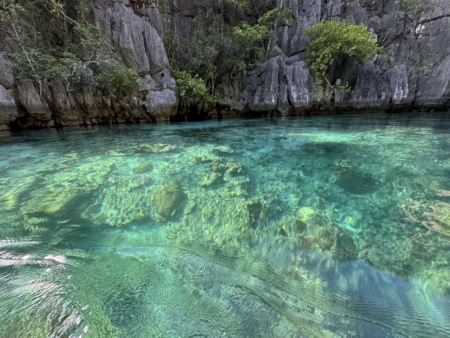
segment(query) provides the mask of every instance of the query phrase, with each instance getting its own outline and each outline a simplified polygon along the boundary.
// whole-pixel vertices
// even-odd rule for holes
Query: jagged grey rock
[[[47,103],[42,102],[40,95],[31,81],[25,81],[20,83],[18,87],[19,93],[19,98],[20,102],[25,108],[28,114],[32,117],[38,120],[49,120],[52,114]]]
[[[437,6],[437,12],[427,14],[426,18],[438,18],[429,22],[412,27],[415,31],[409,31],[401,19],[403,15],[396,6],[395,0],[388,0],[384,7],[378,11],[368,10],[355,1],[345,6],[340,0],[290,0],[285,3],[292,11],[298,22],[296,27],[284,27],[280,29],[280,37],[277,42],[278,46],[287,57],[294,56],[299,59],[294,62],[283,59],[280,54],[265,62],[257,74],[246,75],[241,81],[241,89],[247,92],[248,102],[240,104],[243,112],[248,106],[251,110],[291,114],[302,113],[307,109],[311,110],[315,103],[310,96],[315,89],[312,77],[304,62],[307,39],[301,38],[305,29],[323,20],[339,17],[356,24],[362,23],[368,26],[384,45],[383,54],[361,66],[348,62],[341,65],[339,72],[352,86],[352,93],[344,95],[336,95],[334,101],[328,103],[330,109],[337,108],[350,111],[355,109],[385,111],[393,109],[416,109],[445,108],[450,101],[450,17],[441,17]],[[228,97],[227,102],[235,102],[243,98],[238,96],[234,99]],[[222,92],[230,92],[222,88]],[[433,0],[437,3],[443,0]]]
[[[271,59],[264,64],[260,73],[254,86],[256,90],[252,100],[250,108],[254,111],[271,111],[275,110],[277,105],[279,94],[279,89],[280,85],[279,80],[279,73],[280,63],[283,59],[280,55],[278,57]]]
[[[0,85],[1,85],[8,89],[12,89],[14,85],[14,78],[12,69],[13,65],[10,61],[6,59],[0,53]]]
[[[126,65],[141,74],[153,74],[170,66],[163,42],[156,30],[151,24],[135,14],[132,8],[128,7],[121,3],[116,2],[110,7],[103,5],[93,5],[97,27],[105,34],[110,37],[112,41]]]
[[[146,97],[146,106],[148,113],[152,116],[158,121],[168,121],[170,117],[174,116],[174,108],[177,103],[177,99],[174,90],[166,89],[162,91],[149,91]]]
[[[4,86],[0,85],[0,130],[5,130],[9,129],[8,124],[16,118],[18,117],[17,109],[14,98],[8,90]]]
[[[324,0],[285,0],[283,4],[292,10],[298,25],[279,27],[278,34],[274,32],[269,52],[270,58],[259,68],[237,76],[232,74],[223,76],[216,88],[220,114],[243,114],[253,111],[259,114],[279,114],[283,115],[308,114],[325,109],[329,111],[373,111],[450,109],[450,17],[443,16],[448,0],[431,0],[437,5],[434,13],[427,13],[414,24],[404,20],[395,0],[386,0],[383,7],[363,6],[360,1]],[[143,77],[139,90],[130,97],[118,101],[86,88],[72,92],[66,92],[63,87],[54,86],[40,95],[32,83],[16,83],[11,70],[12,64],[0,55],[0,85],[12,91],[3,91],[0,112],[4,126],[18,118],[17,108],[13,109],[11,98],[13,91],[28,114],[19,117],[27,121],[17,126],[42,125],[43,121],[50,119],[58,125],[66,125],[152,121],[168,121],[177,114],[176,83],[172,75],[162,37],[174,34],[174,38],[190,41],[195,31],[201,28],[201,22],[198,18],[198,0],[168,0],[165,13],[160,12],[154,1],[149,1],[141,8],[133,7],[129,0],[92,1],[94,22],[101,31],[109,37],[125,65],[137,71]],[[352,86],[352,92],[344,95],[339,94],[327,101],[318,101],[313,94],[316,89],[313,75],[305,64],[305,51],[309,40],[302,37],[304,30],[319,22],[334,18],[343,19],[356,24],[363,23],[372,31],[384,48],[383,52],[372,60],[363,65],[347,62],[340,63],[329,71],[330,82],[341,77]],[[53,117],[46,102],[52,106]]]

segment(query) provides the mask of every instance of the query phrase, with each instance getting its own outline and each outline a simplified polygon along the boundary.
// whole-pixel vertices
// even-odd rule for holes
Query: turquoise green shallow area
[[[15,337],[323,337],[450,337],[450,114],[383,115],[235,120],[165,125],[140,125],[10,133],[0,133],[0,337]]]

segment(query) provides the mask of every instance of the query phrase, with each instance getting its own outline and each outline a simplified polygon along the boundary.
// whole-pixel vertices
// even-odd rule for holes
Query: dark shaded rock
[[[47,103],[42,102],[41,98],[37,90],[34,85],[31,81],[26,81],[21,83],[20,83],[18,87],[19,91],[19,98],[20,102],[25,108],[28,114],[32,117],[38,120],[42,120],[46,121],[50,119],[52,113],[51,112]]]
[[[99,3],[93,7],[97,26],[103,33],[110,37],[112,41],[117,47],[122,58],[127,66],[142,74],[153,74],[169,66],[169,63],[164,46],[161,38],[155,29],[144,19],[138,16],[134,13],[132,8],[126,7],[124,4],[116,3],[111,7],[105,6]]]
[[[278,100],[279,92],[279,62],[283,59],[279,55],[278,57],[271,59],[264,64],[262,68],[261,73],[258,78],[257,82],[254,86],[256,90],[251,103],[250,108],[255,111],[265,111],[267,112],[276,110]]]
[[[162,121],[169,120],[170,117],[176,114],[176,110],[177,100],[176,96],[173,90],[167,89],[161,91],[149,91],[146,97],[146,108],[149,113],[158,121]]]
[[[352,261],[358,259],[358,251],[351,237],[347,232],[344,232],[339,234],[336,240],[336,244],[332,254],[333,254],[333,258],[339,261]]]
[[[13,121],[18,117],[17,108],[13,97],[10,92],[1,85],[0,86],[0,130],[4,130],[9,129],[8,124]]]
[[[362,172],[354,169],[349,168],[345,168],[338,172],[337,173],[337,184],[343,189],[348,192],[355,194],[364,194],[369,193],[375,191],[376,186],[376,182],[372,175],[369,173]]]
[[[4,56],[0,54],[0,85],[1,85],[7,89],[12,89],[14,85],[15,80],[13,75],[12,68],[13,66],[11,62],[3,57]]]
[[[162,37],[167,33],[182,41],[191,41],[195,31],[202,29],[198,14],[198,0],[170,0],[163,6],[155,1],[140,2],[126,0],[92,1],[92,22],[110,39],[123,63],[136,71],[144,78],[139,90],[130,97],[118,100],[109,98],[98,92],[84,89],[67,93],[63,87],[39,88],[31,83],[17,83],[12,74],[12,64],[0,54],[0,86],[19,94],[15,99],[22,117],[14,113],[10,98],[3,90],[0,112],[3,128],[10,122],[18,128],[35,127],[166,121],[195,117],[199,119],[232,115],[296,115],[353,112],[381,112],[423,110],[450,110],[450,19],[446,0],[432,0],[437,9],[423,15],[422,21],[416,26],[404,18],[395,0],[379,2],[330,0],[290,0],[283,3],[291,9],[298,25],[279,27],[279,32],[274,32],[269,51],[270,58],[260,67],[240,76],[229,74],[221,76],[216,88],[219,104],[212,108],[184,110],[178,106],[175,93],[175,83]],[[353,92],[320,100],[314,97],[315,86],[313,76],[305,62],[305,52],[309,39],[301,38],[304,30],[322,21],[334,18],[368,26],[383,47],[383,53],[362,65],[345,60],[331,67],[327,77],[331,83],[339,78],[351,86]],[[240,16],[230,10],[226,16],[231,22]],[[176,51],[184,57],[190,57],[184,47]],[[165,7],[164,13],[158,10]]]
[[[302,150],[309,154],[314,155],[322,155],[341,154],[346,151],[348,150],[348,148],[347,144],[338,142],[310,142],[312,143],[307,143],[302,146]]]

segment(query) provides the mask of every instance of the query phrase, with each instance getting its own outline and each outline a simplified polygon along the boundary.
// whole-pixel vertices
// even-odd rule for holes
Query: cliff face
[[[284,114],[315,113],[322,109],[327,112],[352,111],[382,112],[398,110],[427,110],[431,109],[448,110],[450,97],[449,75],[450,69],[450,18],[444,14],[446,0],[435,1],[436,10],[415,23],[409,22],[398,9],[394,0],[387,1],[384,7],[370,9],[361,7],[356,1],[345,7],[340,0],[290,0],[287,4],[294,14],[299,26],[292,28],[285,27],[272,50],[272,54],[278,54],[264,64],[261,70],[250,72],[234,90],[224,87],[223,92],[227,94],[224,104],[238,110],[243,109],[265,112],[270,111]],[[304,53],[307,42],[301,36],[306,28],[320,21],[338,17],[355,24],[363,23],[378,36],[379,43],[383,44],[384,52],[362,66],[347,64],[338,64],[331,72],[330,76],[335,78],[342,76],[351,84],[352,92],[343,96],[336,95],[333,102],[328,102],[317,109],[311,98],[311,93],[314,89],[314,82],[304,62]]]
[[[299,25],[284,28],[274,35],[269,51],[270,58],[258,69],[251,71],[240,78],[223,78],[217,89],[220,99],[216,110],[223,115],[240,115],[248,113],[293,115],[350,111],[379,112],[402,110],[447,110],[450,106],[450,10],[446,7],[447,0],[434,0],[436,10],[415,21],[411,21],[398,9],[395,0],[387,0],[383,6],[361,6],[357,0],[345,5],[339,0],[284,0],[284,5],[291,9]],[[14,79],[9,61],[0,56],[0,130],[12,128],[82,125],[110,123],[168,121],[180,118],[175,91],[176,83],[170,72],[170,65],[161,36],[168,30],[185,39],[190,39],[194,31],[199,28],[196,0],[169,0],[167,13],[159,13],[156,0],[98,0],[92,2],[93,19],[97,27],[110,38],[117,52],[127,66],[137,71],[142,78],[139,90],[129,97],[114,101],[99,92],[88,90],[66,92],[64,88],[52,87],[37,88],[32,82],[20,82]],[[353,92],[343,95],[337,95],[328,101],[319,103],[310,97],[315,88],[313,78],[304,61],[307,41],[301,37],[305,29],[321,21],[338,17],[357,24],[363,23],[376,34],[384,49],[383,53],[364,65],[356,65],[344,62],[335,66],[329,74],[330,79],[341,77],[350,83]]]

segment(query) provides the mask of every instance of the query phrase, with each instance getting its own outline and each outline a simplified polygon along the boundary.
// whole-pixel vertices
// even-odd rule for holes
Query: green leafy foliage
[[[306,49],[307,63],[310,68],[317,75],[316,84],[320,87],[323,79],[327,81],[325,76],[330,67],[337,61],[345,59],[352,59],[359,63],[363,63],[373,57],[380,49],[376,42],[374,37],[363,24],[357,25],[351,24],[345,21],[323,21],[312,27],[305,30],[303,37],[309,37],[311,40]]]
[[[433,3],[433,0],[395,0],[396,3],[400,10],[404,12],[407,16],[414,17],[424,13],[426,13],[434,10],[435,6]],[[359,0],[358,3],[363,6],[367,6],[374,5],[380,8],[384,8],[388,2],[388,0]],[[354,0],[341,0],[345,5],[349,5],[353,2],[357,2]]]
[[[434,8],[434,6],[431,0],[397,0],[396,2],[400,9],[405,13],[410,16],[416,16],[421,14],[424,13],[432,11]]]
[[[111,63],[107,63],[96,78],[96,85],[106,91],[109,96],[114,97],[119,97],[131,92],[136,89],[139,83],[140,79],[139,75],[133,70],[125,67],[117,62],[113,62]]]
[[[207,87],[204,81],[197,75],[192,75],[185,71],[180,71],[178,72],[174,72],[174,74],[177,84],[176,92],[183,104],[190,105],[196,104],[202,102],[212,103],[214,100]]]
[[[251,27],[248,23],[244,23],[239,26],[234,27],[232,32],[235,44],[235,53],[230,57],[230,61],[234,63],[234,68],[238,71],[242,71],[260,66],[264,55],[263,41],[267,37],[268,31],[267,27],[257,24]]]
[[[13,62],[13,70],[14,76],[18,79],[32,79],[39,83],[53,84],[60,83],[69,91],[70,84],[76,83],[80,85],[84,84],[88,85],[93,82],[93,74],[89,68],[85,67],[83,63],[72,54],[67,52],[63,53],[60,57],[55,57],[49,54],[40,52],[35,50],[29,50],[26,54],[22,53],[11,53],[7,54]]]
[[[292,12],[289,8],[283,7],[275,8],[268,11],[258,19],[258,24],[266,27],[275,28],[281,26],[291,26],[297,23],[293,16]]]
[[[198,0],[199,15],[194,19],[201,22],[201,30],[194,32],[191,42],[180,38],[169,32],[164,38],[171,64],[176,70],[190,73],[195,78],[201,79],[208,89],[211,96],[215,96],[215,89],[217,84],[221,79],[239,76],[245,71],[261,66],[265,56],[265,47],[270,44],[272,37],[271,32],[284,25],[292,25],[297,24],[290,9],[282,7],[272,8],[277,4],[273,0]],[[258,15],[262,15],[258,22]]]
[[[202,31],[199,30],[194,33],[193,42],[195,53],[190,62],[193,71],[203,79],[209,86],[211,93],[214,94],[214,89],[218,72],[218,65],[223,41],[218,33],[216,34],[205,35]]]
[[[0,29],[6,37],[4,44],[0,45],[0,51],[13,60],[13,71],[17,79],[31,79],[38,83],[41,89],[43,85],[62,84],[67,91],[88,86],[100,88],[112,96],[123,95],[136,85],[136,73],[120,64],[119,60],[107,38],[94,26],[86,20],[90,10],[89,0],[23,0],[19,1],[11,0],[0,0]]]

